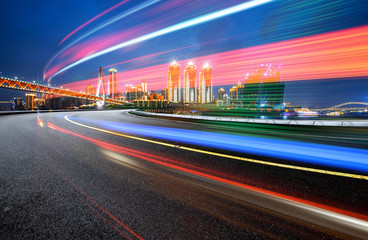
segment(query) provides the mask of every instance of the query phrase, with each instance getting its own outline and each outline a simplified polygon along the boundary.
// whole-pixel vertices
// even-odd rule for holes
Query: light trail
[[[130,1],[131,0],[125,0],[121,2],[106,10],[89,20],[80,26],[65,37],[63,38],[59,44],[60,45],[70,37],[78,31],[95,20],[106,14],[111,11],[124,4]]]
[[[177,145],[133,136],[91,126],[79,123],[68,118],[75,114],[70,114],[63,117],[68,121],[74,124],[87,128],[106,133],[123,137],[170,147],[175,148],[221,157],[242,161],[265,165],[276,167],[284,168],[316,173],[351,178],[368,180],[368,176],[320,169],[278,163],[265,161],[242,157],[235,156],[187,147]],[[295,154],[299,154],[300,158],[304,161],[308,161],[314,154],[326,163],[331,164],[336,167],[335,160],[333,157],[339,158],[343,161],[338,163],[340,166],[346,168],[345,164],[361,171],[362,169],[360,164],[367,166],[368,163],[365,160],[367,155],[367,151],[361,150],[354,154],[357,159],[344,152],[336,152],[336,150],[342,151],[349,148],[341,148],[333,147],[325,149],[323,151],[311,147],[319,144],[310,144],[308,156],[304,156],[299,152],[302,150],[307,150],[300,147],[291,149]],[[269,144],[266,150],[264,150],[264,137],[258,142],[251,142],[252,146],[264,155],[271,154],[270,147],[276,151],[276,155],[280,157],[285,157],[290,159],[290,152],[283,152],[282,148],[290,149],[289,145],[286,146],[277,144],[278,141],[271,146]],[[213,144],[204,144],[210,140],[219,136],[214,136],[208,137],[208,136],[203,139],[196,139],[186,142],[202,145],[220,148],[226,148],[223,143],[213,142]],[[171,136],[165,139],[169,139],[177,141],[181,141],[177,136],[183,137],[174,128],[170,134]],[[239,143],[238,146],[228,146],[228,149],[244,152],[244,146]],[[350,165],[342,156],[350,158],[353,160],[358,161]],[[142,134],[142,125],[137,125],[139,129],[133,133],[138,134]],[[165,134],[157,131],[155,137],[160,138]],[[130,129],[124,128],[123,132],[134,132]],[[312,159],[313,164],[319,164],[316,159]],[[341,156],[337,155],[332,156],[328,154],[342,154]],[[234,139],[230,139],[231,143],[234,143]],[[322,156],[327,157],[327,159],[323,159]],[[318,154],[319,150],[322,154]],[[147,132],[145,134],[147,137]],[[241,141],[237,139],[236,141]]]
[[[134,13],[158,2],[162,0],[152,0],[137,6],[130,10],[122,13],[109,20],[90,31],[77,39],[68,45],[58,52],[49,60],[47,64],[44,68],[44,72],[49,66],[53,60],[65,51],[78,42],[79,42],[92,34],[113,23]]]
[[[57,75],[69,69],[82,63],[110,52],[144,41],[161,36],[181,30],[190,27],[201,24],[224,17],[235,13],[256,7],[273,1],[275,0],[253,0],[248,2],[240,4],[221,10],[191,19],[157,31],[127,41],[108,48],[83,58],[63,68],[50,77],[50,80]]]
[[[290,81],[324,79],[329,79],[368,76],[368,50],[367,46],[368,38],[368,25],[359,27],[290,40],[258,46],[240,49],[177,61],[181,65],[185,65],[191,60],[198,66],[210,60],[213,70],[213,86],[221,86],[234,84],[239,80],[243,80],[247,71],[247,67],[253,68],[258,64],[270,62],[277,63],[282,62],[281,73],[281,79],[284,81]],[[118,85],[137,83],[143,78],[150,79],[150,88],[154,90],[167,88],[167,83],[161,80],[167,75],[168,63],[118,73]],[[79,89],[87,85],[87,81],[82,81],[64,85],[71,89]],[[151,57],[148,54],[146,58]],[[139,57],[140,60],[145,57]]]
[[[74,182],[69,178],[65,172],[61,170],[57,163],[50,158],[50,166],[54,168],[60,175],[61,180],[66,184],[76,196],[80,200],[95,214],[104,221],[111,227],[124,237],[126,239],[136,239],[143,240],[143,238],[135,232],[110,212],[99,204],[99,203],[84,191]],[[51,129],[67,134],[69,133],[68,131],[58,127],[50,123],[47,123],[47,126]],[[136,238],[129,236],[118,227],[120,226],[123,228],[133,236]],[[112,223],[115,222],[116,224]]]
[[[331,226],[329,224],[332,223],[353,229],[359,231],[358,235],[366,232],[368,228],[368,216],[353,212],[348,211],[307,200],[272,191],[260,188],[220,177],[197,170],[193,170],[183,166],[179,166],[169,162],[163,162],[163,158],[135,150],[134,150],[109,143],[84,136],[74,132],[61,128],[50,123],[47,125],[54,130],[81,138],[103,148],[122,154],[131,156],[178,171],[190,174],[192,175],[224,184],[237,187],[252,192],[261,194],[264,200],[271,200],[273,204],[288,206],[292,208],[310,213],[318,214],[312,218],[320,218],[321,216],[330,223],[328,224],[322,222],[322,224]],[[304,214],[298,215],[293,211],[290,212],[297,218],[308,221],[311,217],[305,217]],[[271,209],[273,208],[271,205],[263,206],[257,201],[257,205]],[[346,229],[339,229],[336,231],[346,231]],[[312,219],[312,223],[317,224]],[[88,127],[93,129],[93,127]],[[354,232],[353,234],[358,234]]]

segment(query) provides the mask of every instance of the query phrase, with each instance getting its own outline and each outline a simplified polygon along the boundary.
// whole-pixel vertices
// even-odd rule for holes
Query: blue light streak
[[[66,50],[78,42],[79,42],[90,35],[114,23],[119,20],[124,18],[145,8],[150,6],[162,0],[151,0],[137,6],[130,10],[124,12],[118,15],[93,29],[87,33],[77,39],[65,47],[52,57],[49,61],[47,65],[45,66],[44,71],[45,71],[53,60]]]
[[[348,170],[353,170],[363,172],[368,172],[368,151],[363,149],[359,149],[347,147],[335,146],[313,143],[299,142],[250,136],[238,135],[190,130],[171,128],[131,124],[103,121],[90,120],[79,118],[71,115],[70,118],[78,121],[82,121],[94,124],[106,129],[160,139],[201,146],[220,149],[249,154],[253,154],[282,159],[285,159],[312,164],[326,166]]]
[[[142,36],[116,45],[90,55],[79,60],[63,68],[50,77],[49,81],[50,80],[57,75],[69,69],[82,63],[100,56],[122,48],[141,42],[164,35],[180,30],[190,27],[208,22],[214,20],[236,13],[259,6],[271,2],[275,0],[254,0],[244,3],[240,4],[218,11],[197,17],[162,29]]]

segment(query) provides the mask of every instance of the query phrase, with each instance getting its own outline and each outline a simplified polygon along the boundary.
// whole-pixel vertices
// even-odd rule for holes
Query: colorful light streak
[[[140,10],[152,5],[153,4],[158,2],[161,0],[152,0],[154,1],[149,1],[140,5],[137,6],[130,10],[124,12],[118,15],[102,24],[75,40],[71,43],[69,44],[57,53],[50,59],[44,69],[44,71],[48,68],[52,61],[53,61],[60,55],[65,51],[68,50],[75,51],[75,49],[71,49],[72,46],[78,42],[79,42],[94,33],[121,19],[126,17]],[[78,28],[71,33],[65,38],[61,41],[59,45],[73,34],[78,30],[79,30],[86,25],[101,16],[101,14],[100,14]],[[128,1],[124,1],[112,7],[114,8],[114,9]],[[102,13],[106,14],[108,10],[107,10]],[[56,71],[51,71],[53,75]],[[111,10],[113,9],[108,9]]]
[[[168,140],[171,141],[220,149],[249,154],[252,154],[301,162],[305,163],[361,172],[368,173],[368,164],[366,160],[368,157],[368,152],[367,150],[336,146],[332,146],[320,144],[299,142],[275,139],[270,139],[257,137],[245,136],[190,130],[171,128],[150,126],[103,121],[89,120],[73,116],[69,116],[69,118],[85,122],[92,123],[106,129],[149,137]]]
[[[368,216],[353,212],[333,207],[318,203],[303,199],[272,191],[263,189],[231,180],[220,177],[196,170],[193,170],[183,166],[179,166],[174,164],[175,161],[171,162],[167,162],[161,161],[166,159],[139,151],[130,149],[84,136],[79,134],[59,127],[48,122],[48,125],[51,129],[59,131],[63,133],[75,136],[83,139],[96,145],[109,150],[138,158],[147,161],[179,171],[187,173],[219,182],[238,187],[281,199],[293,202],[295,204],[303,204],[298,206],[303,208],[304,207],[311,206],[318,209],[308,209],[311,211],[341,220],[347,221],[351,224],[356,224],[366,226],[367,222],[362,222],[358,220],[359,219],[366,221],[368,220]],[[347,219],[342,216],[331,214],[336,213],[352,217],[357,219]],[[331,213],[325,212],[323,210],[331,211]]]
[[[67,35],[67,36],[63,38],[59,44],[60,45],[70,37],[78,31],[86,26],[97,19],[113,10],[122,5],[130,1],[131,0],[125,0],[121,2],[106,10],[89,20]]]
[[[368,26],[360,27],[296,39],[236,50],[178,61],[179,65],[185,65],[191,60],[198,66],[208,61],[213,67],[213,85],[220,86],[234,84],[239,80],[243,80],[248,70],[254,69],[257,64],[273,62],[278,65],[282,63],[281,79],[284,81],[290,81],[339,78],[368,76],[368,50],[367,46],[368,38]],[[122,85],[140,82],[141,78],[147,78],[150,89],[162,89],[166,88],[166,81],[162,81],[166,74],[169,63],[118,73],[118,89],[122,89]],[[83,81],[66,84],[70,89],[80,89],[90,83],[90,80]],[[137,61],[137,67],[140,61],[145,57],[140,57]],[[152,58],[148,54],[145,58]]]
[[[196,25],[205,23],[211,21],[242,11],[265,4],[275,0],[253,0],[245,3],[240,4],[221,10],[211,13],[200,16],[162,29],[127,41],[105,49],[96,53],[91,54],[65,67],[64,67],[50,77],[50,79],[63,72],[69,69],[87,61],[119,49],[141,42],[164,35],[188,28]]]
[[[133,39],[149,33],[166,27],[173,23],[189,19],[195,16],[228,7],[241,2],[240,0],[224,1],[213,0],[199,2],[195,4],[187,1],[178,0],[167,2],[162,2],[147,9],[146,8],[155,3],[155,1],[143,3],[114,17],[83,36],[82,38],[90,35],[94,32],[101,30],[99,34],[83,42],[76,44],[81,38],[79,38],[72,43],[65,47],[51,58],[46,65],[44,69],[44,79],[49,78],[59,70],[64,67],[84,57],[104,49],[100,44],[109,41],[109,46]],[[108,33],[102,31],[116,20],[123,19],[124,24],[123,32],[120,27],[116,30],[109,31]],[[49,67],[55,60],[56,65]],[[128,18],[125,18],[126,14],[130,14]],[[99,28],[104,25],[104,28]],[[133,21],[130,19],[137,19]],[[136,13],[130,16],[134,12]],[[117,24],[123,21],[119,21]]]

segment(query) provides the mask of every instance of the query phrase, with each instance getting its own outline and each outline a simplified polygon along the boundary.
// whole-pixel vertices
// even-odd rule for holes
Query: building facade
[[[167,98],[168,102],[179,102],[181,101],[181,97],[180,78],[180,65],[174,61],[174,62],[170,64],[168,72],[168,94]]]
[[[142,99],[142,98],[144,95],[143,90],[141,85],[138,85],[134,87],[131,85],[127,85],[125,90],[126,96],[125,96],[127,101],[129,102],[133,102],[131,101]]]
[[[27,93],[26,95],[25,93],[25,100],[26,104],[25,109],[28,110],[32,110],[36,108],[35,103],[34,105],[34,100],[36,97],[36,95],[31,93]]]
[[[224,88],[220,88],[218,91],[218,98],[219,100],[223,100],[225,93],[226,95],[226,90]]]
[[[285,86],[283,81],[280,78],[280,72],[279,67],[274,66],[271,64],[261,64],[255,71],[251,73],[246,75],[243,100],[244,106],[252,107],[265,108],[282,108],[284,96],[284,90]]]
[[[116,69],[112,68],[109,70],[110,74],[110,79],[109,84],[108,93],[107,93],[110,98],[114,99],[118,96],[117,83],[117,73]]]
[[[199,103],[207,103],[212,102],[213,97],[212,94],[212,68],[207,64],[206,64],[202,67],[202,71],[199,74]]]
[[[196,65],[194,65],[191,61],[186,67],[184,71],[184,81],[183,98],[183,102],[186,103],[193,103],[197,102],[197,85],[196,76],[197,72]]]
[[[142,79],[141,83],[142,89],[144,95],[148,95],[147,82],[147,80],[146,79]]]
[[[15,97],[14,100],[14,109],[17,110],[24,110],[23,98]]]

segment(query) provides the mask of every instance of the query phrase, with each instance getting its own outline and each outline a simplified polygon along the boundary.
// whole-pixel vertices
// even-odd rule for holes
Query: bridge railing
[[[59,95],[71,97],[84,99],[98,101],[103,101],[103,97],[92,95],[87,94],[82,92],[71,91],[71,90],[53,87],[40,84],[34,83],[13,79],[0,77],[0,87],[5,88],[23,91],[32,92],[42,93],[54,95]],[[121,105],[128,104],[125,102],[114,99],[106,98],[105,101],[109,103]]]

